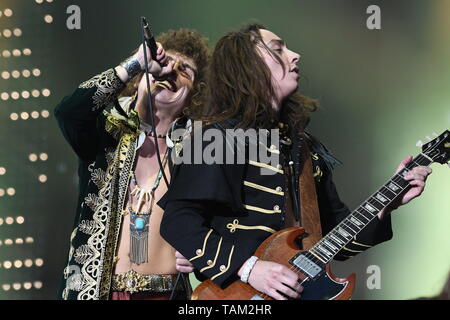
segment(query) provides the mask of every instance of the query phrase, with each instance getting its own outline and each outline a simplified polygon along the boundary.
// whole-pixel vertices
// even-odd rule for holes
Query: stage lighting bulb
[[[19,224],[23,224],[25,220],[23,216],[19,216],[17,217],[16,218],[16,223]],[[16,243],[17,241],[19,239],[22,241],[23,244],[23,239],[19,238],[17,239],[16,238]]]
[[[19,99],[20,95],[18,92],[15,91],[11,93],[11,98],[15,100]]]
[[[22,93],[21,94],[24,99],[28,99],[30,97],[30,93],[27,91],[22,91]]]
[[[39,112],[35,111],[34,110],[31,114],[31,116],[34,120],[35,119],[39,118]]]
[[[12,267],[12,263],[9,261],[4,261],[3,265],[5,269],[10,269]]]
[[[39,156],[41,160],[41,161],[45,161],[48,160],[48,154],[44,153],[41,153]]]
[[[44,17],[44,21],[47,23],[52,23],[53,21],[53,17],[51,15],[47,15]]]
[[[4,175],[6,173],[6,169],[4,167],[0,167],[0,175]]]
[[[15,268],[21,268],[23,264],[21,260],[16,260],[14,263]]]
[[[35,162],[37,159],[37,155],[33,153],[32,152],[29,156],[29,160],[32,162]]]
[[[3,57],[8,58],[11,56],[11,52],[8,50],[4,50],[2,53]]]
[[[10,73],[7,71],[3,71],[2,74],[2,78],[6,80],[10,78]]]
[[[35,281],[33,284],[36,289],[41,289],[43,284],[42,283],[41,281]]]
[[[7,29],[4,29],[3,32],[3,36],[7,38],[11,37],[12,33],[11,30]]]
[[[5,101],[9,99],[9,94],[7,92],[3,92],[1,95],[1,99]]]
[[[4,15],[7,17],[11,17],[13,15],[13,11],[12,10],[8,8],[9,9],[5,9],[4,11]]]
[[[7,194],[10,196],[14,196],[16,191],[15,190],[14,188],[8,188],[7,190]]]
[[[43,89],[42,92],[43,96],[47,97],[50,96],[51,93],[49,89]]]
[[[14,290],[18,291],[19,290],[21,289],[21,284],[19,283],[14,283],[13,286]]]
[[[26,290],[28,290],[32,288],[32,283],[30,282],[24,282],[23,284],[23,288]]]
[[[30,77],[31,73],[30,70],[25,69],[25,70],[22,71],[22,75],[26,78]]]
[[[13,55],[17,57],[21,56],[21,51],[18,49],[14,49],[12,52]]]
[[[29,244],[34,242],[34,239],[31,237],[27,237],[25,240],[26,243],[30,243]]]
[[[40,174],[42,175],[39,175],[38,179],[41,183],[45,183],[47,180],[47,176],[44,174]]]
[[[39,267],[40,267],[42,266],[44,262],[43,259],[39,258],[37,259],[35,259],[35,265]]]
[[[32,91],[32,96],[36,98],[40,96],[40,94],[39,90],[35,90],[37,89],[33,90]]]
[[[31,267],[33,264],[32,260],[30,259],[26,259],[24,262],[25,267]]]
[[[23,120],[27,120],[29,118],[29,114],[27,112],[23,112],[21,113],[21,117]]]
[[[11,217],[7,217],[5,220],[6,224],[10,225],[14,223],[14,219]],[[11,243],[12,245],[12,240],[9,239],[5,241],[5,244],[9,244],[7,243],[8,240],[11,241],[10,245]]]
[[[40,69],[34,68],[36,69],[32,69],[34,70],[32,71],[34,76],[36,77],[40,76],[41,72]]]
[[[13,34],[17,37],[20,37],[22,34],[22,30],[19,28],[17,28],[13,30]]]
[[[28,48],[24,48],[26,49],[23,49],[23,54],[27,56],[31,55],[32,51]]]
[[[44,118],[48,118],[49,116],[49,111],[47,110],[42,110],[41,112],[41,116]]]

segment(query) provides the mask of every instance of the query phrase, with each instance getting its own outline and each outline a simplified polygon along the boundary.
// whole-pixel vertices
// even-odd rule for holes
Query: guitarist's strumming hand
[[[383,219],[385,215],[391,211],[396,209],[400,206],[404,205],[408,203],[413,199],[421,195],[424,190],[427,178],[432,172],[432,169],[426,166],[417,166],[410,171],[404,178],[406,180],[410,182],[411,188],[394,202],[392,203],[390,207],[383,210],[378,214],[379,220]],[[413,160],[413,156],[407,156],[400,164],[396,171],[396,173],[400,172],[403,169]]]
[[[303,291],[303,287],[298,282],[299,279],[297,274],[286,266],[273,262],[261,260],[258,260],[251,271],[248,279],[248,283],[257,290],[277,300],[285,300],[287,299],[278,292],[281,292],[287,296],[295,299],[299,297],[301,292]],[[240,277],[243,270],[242,266],[238,273]]]

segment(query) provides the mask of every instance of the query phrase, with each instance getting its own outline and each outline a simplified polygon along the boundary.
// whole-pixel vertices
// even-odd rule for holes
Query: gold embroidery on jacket
[[[223,238],[221,237],[218,244],[215,256],[213,261],[212,264],[201,269],[200,272],[204,272],[206,270],[214,267],[217,261],[218,256],[220,251]]]
[[[122,82],[116,75],[113,68],[106,71],[80,84],[79,88],[86,89],[97,87],[97,89],[93,96],[93,106],[92,111],[95,111],[102,107],[107,105],[115,99],[118,91],[125,86]]]
[[[284,174],[284,171],[282,170],[264,163],[258,162],[251,160],[249,160],[249,164],[255,166],[262,168],[263,168],[274,171],[281,174]]]
[[[248,205],[244,205],[244,209],[245,208],[248,210],[256,211],[262,213],[268,214],[272,214],[281,213],[281,210],[279,209],[275,209],[273,210],[261,208],[253,206]]]
[[[189,259],[189,261],[192,261],[203,256],[204,255],[207,241],[210,235],[213,231],[211,228],[208,233],[206,235],[204,240],[202,250],[201,248],[201,253],[196,255],[196,256],[192,257],[194,258]]]
[[[284,192],[282,191],[278,191],[274,189],[259,185],[248,181],[244,181],[244,185],[258,190],[274,194],[282,196],[284,196]]]
[[[78,226],[78,229],[82,232],[86,234],[91,235],[95,232],[96,226],[96,225],[94,220],[82,220]]]
[[[101,189],[104,185],[106,182],[106,172],[100,168],[96,168],[98,169],[94,169],[91,175],[91,178],[93,182],[94,182],[98,189]]]
[[[346,247],[343,247],[343,249],[348,251],[350,252],[359,253],[364,251],[362,250],[356,250],[350,249]]]
[[[227,272],[230,267],[231,263],[232,256],[234,251],[234,247],[236,247],[233,245],[230,251],[230,255],[229,255],[227,267],[222,271],[219,273],[211,277],[211,280],[213,280],[226,272]]]
[[[228,223],[226,227],[230,230],[230,233],[233,233],[237,230],[235,229],[250,230],[262,230],[271,233],[273,233],[277,232],[273,229],[265,226],[260,225],[252,226],[241,225],[237,219],[236,219],[232,222],[234,223]]]
[[[372,246],[364,244],[354,241],[352,241],[353,244],[364,247],[371,248]]]

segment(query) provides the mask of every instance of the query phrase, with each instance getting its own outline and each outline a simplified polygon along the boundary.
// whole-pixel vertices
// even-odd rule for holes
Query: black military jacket
[[[281,145],[281,149],[274,145],[267,145],[258,140],[258,144],[269,154],[277,154],[281,157],[279,163],[270,165],[261,162],[259,156],[253,160],[247,156],[244,164],[208,164],[204,162],[199,164],[180,163],[174,167],[170,188],[158,204],[166,210],[164,215],[160,230],[163,237],[195,265],[197,277],[201,280],[208,278],[223,287],[238,279],[237,272],[245,261],[251,256],[265,239],[285,227],[286,203],[289,199],[289,185],[286,173],[288,160],[294,161],[295,185],[297,195],[300,170],[301,137],[295,135],[290,146]],[[311,153],[323,236],[351,212],[340,199],[332,179],[332,165],[337,161],[326,148],[310,135],[307,139]],[[390,216],[381,221],[376,218],[349,244],[334,259],[344,260],[392,237]],[[234,120],[202,128],[202,133],[211,128],[220,129],[226,137],[225,129],[233,128]],[[208,144],[203,142],[202,151],[206,150]],[[225,143],[225,149],[230,147],[229,143]],[[234,150],[238,153],[243,150]],[[236,144],[231,147],[236,149]],[[191,145],[190,150],[194,153]]]

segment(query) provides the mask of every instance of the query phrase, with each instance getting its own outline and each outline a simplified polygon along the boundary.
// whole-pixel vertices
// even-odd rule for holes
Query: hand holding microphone
[[[116,69],[118,75],[123,82],[127,82],[146,69],[146,61],[148,65],[148,70],[156,80],[162,80],[164,76],[170,74],[173,70],[175,62],[168,62],[165,52],[161,45],[155,41],[146,21],[143,17],[142,22],[143,34],[146,45],[141,45],[135,54],[124,61]],[[143,51],[145,46],[145,52]]]
[[[147,58],[149,71],[155,78],[162,77],[168,73],[172,72],[174,63],[172,62],[168,64],[164,49],[162,48],[161,44],[157,43],[156,42],[145,17],[141,17],[141,23],[143,30],[143,40],[145,40],[146,45],[146,54],[144,54],[144,49],[142,44],[139,50],[140,52],[142,48],[142,57]],[[141,64],[144,70],[145,66]]]

